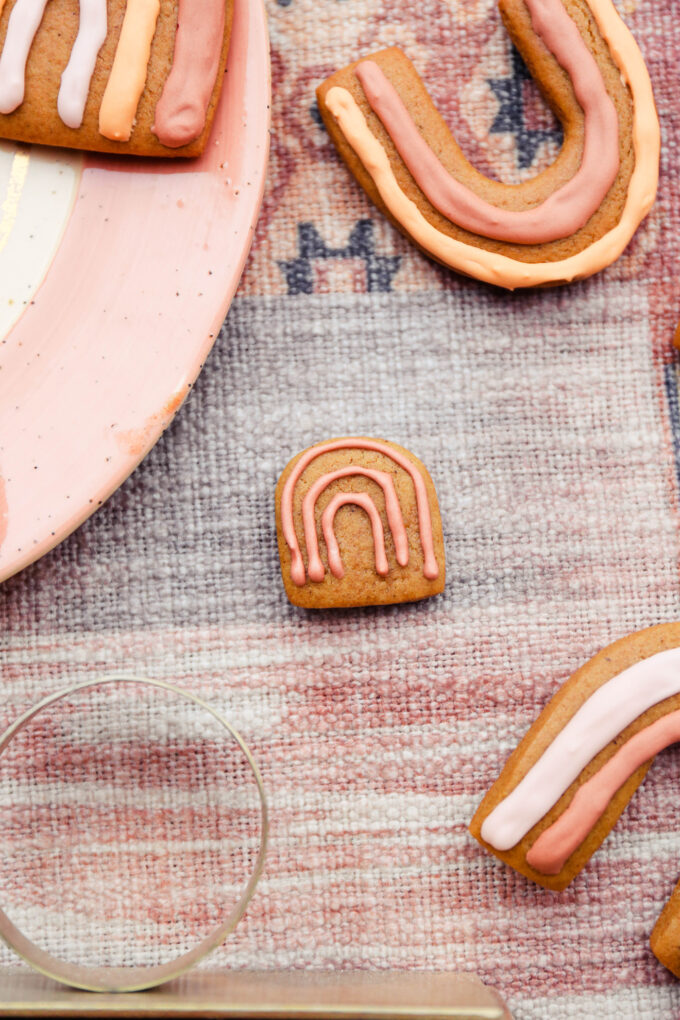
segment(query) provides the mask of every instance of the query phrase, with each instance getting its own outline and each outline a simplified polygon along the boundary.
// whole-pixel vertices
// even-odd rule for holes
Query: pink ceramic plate
[[[67,536],[111,495],[155,443],[187,394],[214,342],[238,283],[249,250],[262,197],[268,151],[270,84],[266,21],[261,0],[236,0],[227,76],[206,154],[196,161],[135,161],[0,144],[0,582],[35,560]]]

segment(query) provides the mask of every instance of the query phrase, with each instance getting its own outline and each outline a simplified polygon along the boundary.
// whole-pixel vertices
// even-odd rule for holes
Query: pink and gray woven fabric
[[[554,156],[561,136],[508,42],[492,0],[431,0],[415,5],[373,0],[269,0],[274,96],[270,178],[256,241],[239,293],[192,397],[147,460],[99,513],[49,556],[0,588],[1,723],[63,684],[113,670],[164,677],[204,696],[240,727],[260,762],[272,807],[272,838],[267,870],[246,919],[211,963],[220,967],[457,968],[475,971],[504,994],[520,1020],[680,1017],[680,986],[652,956],[646,940],[680,873],[679,752],[664,753],[614,832],[571,888],[559,895],[539,890],[481,851],[465,831],[475,806],[536,714],[571,672],[600,647],[632,630],[680,616],[680,400],[672,334],[680,313],[680,74],[680,14],[673,0],[624,0],[618,6],[639,40],[653,79],[665,138],[658,204],[624,256],[608,271],[567,289],[510,295],[467,281],[428,262],[381,219],[340,164],[316,114],[313,87],[331,70],[379,46],[398,42],[415,62],[469,157],[480,169],[510,182],[527,178]],[[445,529],[448,576],[445,594],[426,603],[383,609],[311,614],[290,607],[280,584],[273,511],[274,482],[290,456],[316,440],[340,434],[375,434],[408,446],[427,464],[437,486]],[[145,919],[145,938],[171,948],[194,936],[192,909]],[[100,937],[123,943],[137,934],[142,920],[112,910]],[[174,851],[186,863],[203,838],[184,817]],[[118,827],[112,814],[108,837],[146,845],[156,832]],[[59,899],[27,906],[36,925],[54,925]],[[29,772],[49,803],[50,762]],[[167,867],[173,846],[158,842],[157,867]],[[185,800],[201,778],[187,766]],[[59,948],[68,956],[71,936],[65,923]]]

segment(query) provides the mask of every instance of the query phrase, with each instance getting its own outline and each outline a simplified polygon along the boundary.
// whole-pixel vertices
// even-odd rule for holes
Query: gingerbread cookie
[[[333,74],[317,90],[319,106],[327,128],[345,162],[377,207],[426,254],[466,275],[510,289],[564,283],[590,275],[610,264],[621,254],[654,201],[658,179],[660,132],[649,76],[636,43],[609,0],[500,0],[500,12],[510,35],[564,128],[564,145],[555,163],[535,178],[517,186],[507,186],[483,176],[469,164],[409,60],[397,47],[380,51]]]
[[[659,751],[680,739],[680,622],[655,626],[631,635],[608,646],[576,672],[555,695],[508,760],[500,776],[485,797],[472,820],[469,830],[485,848],[537,883],[552,890],[563,890],[587,863],[619,818]],[[657,958],[680,978],[680,882],[654,928],[650,943]]]
[[[222,85],[230,35],[233,0],[145,0],[36,0],[0,0],[0,138],[109,152],[154,156],[195,156],[204,149]]]
[[[387,441],[365,437],[345,437],[316,444],[295,457],[284,470],[276,488],[276,518],[281,568],[286,593],[293,604],[307,608],[331,608],[416,601],[442,592],[445,581],[445,563],[441,520],[434,485],[424,465],[406,449]]]

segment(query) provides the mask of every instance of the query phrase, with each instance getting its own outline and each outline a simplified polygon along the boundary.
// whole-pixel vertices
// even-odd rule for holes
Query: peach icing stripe
[[[47,0],[18,0],[9,17],[8,27],[0,60],[0,114],[9,114],[19,107],[24,100],[26,63],[33,40],[44,15]]]
[[[384,531],[380,515],[371,496],[364,492],[340,492],[333,497],[322,514],[322,528],[327,548],[330,572],[340,580],[344,575],[344,569],[333,527],[335,516],[339,508],[348,504],[356,504],[365,510],[369,517],[373,536],[375,556],[375,565],[377,573],[384,577],[390,571],[386,555],[384,537]]]
[[[420,537],[423,554],[423,572],[425,577],[432,580],[438,577],[439,569],[434,552],[432,522],[427,489],[422,475],[412,462],[397,450],[378,440],[358,437],[350,437],[321,444],[306,451],[296,463],[284,485],[281,502],[282,533],[291,553],[291,578],[298,587],[304,586],[306,579],[306,573],[293,521],[293,494],[297,482],[308,465],[320,455],[340,449],[360,449],[378,452],[390,458],[410,475],[415,489]]]
[[[559,874],[567,860],[588,835],[601,817],[615,794],[638,768],[668,746],[680,740],[680,711],[674,711],[656,721],[633,736],[594,776],[578,789],[571,803],[562,815],[549,828],[545,830],[527,853],[527,863],[541,873],[551,875]]]
[[[99,131],[105,137],[115,141],[128,141],[132,133],[138,104],[145,86],[152,42],[160,9],[160,0],[128,0],[121,31],[111,71],[102,100],[99,115]]]
[[[217,77],[224,38],[225,12],[225,0],[204,0],[199,4],[194,0],[179,0],[178,23],[172,65],[156,108],[153,131],[163,145],[173,148],[189,143],[200,135],[205,125],[207,110]]]
[[[570,77],[576,97],[584,113],[584,145],[582,162],[574,177],[538,206],[520,211],[504,209],[487,202],[453,177],[437,157],[417,127],[397,91],[379,66],[372,60],[361,61],[354,70],[370,105],[382,122],[415,181],[434,207],[453,222],[475,233],[500,240],[529,244],[545,243],[570,236],[585,224],[601,204],[615,180],[620,167],[618,118],[615,106],[608,94],[599,66],[560,0],[526,0],[534,30]]]
[[[409,559],[408,541],[401,511],[392,476],[386,472],[351,465],[323,475],[314,483],[304,497],[302,505],[302,515],[308,561],[308,574],[311,581],[319,582],[323,580],[325,570],[319,554],[319,547],[316,530],[315,509],[319,496],[334,481],[341,478],[359,475],[367,477],[376,482],[383,490],[387,520],[393,537],[398,565],[407,566]]]
[[[348,91],[338,86],[331,88],[325,96],[326,106],[336,118],[345,137],[372,178],[387,209],[417,243],[436,258],[460,272],[509,289],[570,281],[587,276],[605,267],[619,257],[654,201],[658,180],[660,144],[660,131],[648,72],[633,36],[619,17],[610,0],[589,0],[589,5],[604,39],[618,68],[631,90],[634,104],[633,139],[636,161],[621,219],[613,229],[577,254],[555,262],[527,263],[459,241],[444,234],[427,221],[418,208],[399,187],[384,149],[369,129],[362,112]]]
[[[637,662],[602,685],[588,698],[555,736],[544,752],[512,791],[487,816],[481,828],[482,838],[497,850],[506,850],[516,845],[553,806],[590,761],[640,715],[656,704],[680,692],[680,648],[676,647],[656,654]]]
[[[62,74],[57,106],[59,115],[64,124],[73,129],[81,127],[91,81],[99,51],[107,36],[107,0],[80,0],[79,9],[79,30],[67,66]]]

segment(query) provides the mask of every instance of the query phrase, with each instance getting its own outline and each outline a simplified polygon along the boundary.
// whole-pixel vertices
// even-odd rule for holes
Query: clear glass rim
[[[240,734],[223,715],[202,698],[163,680],[119,674],[108,674],[96,679],[77,683],[46,696],[16,719],[0,737],[0,757],[19,732],[37,715],[48,707],[81,691],[112,683],[130,683],[159,689],[173,694],[202,708],[216,720],[241,749],[256,783],[260,804],[260,846],[252,871],[235,904],[222,923],[190,950],[167,962],[149,967],[95,967],[69,963],[47,952],[28,939],[0,907],[0,935],[7,945],[35,970],[47,977],[69,986],[89,991],[110,992],[124,992],[139,991],[154,987],[183,975],[222,943],[234,929],[243,915],[252,897],[264,867],[269,831],[268,808],[262,776],[253,755]]]

